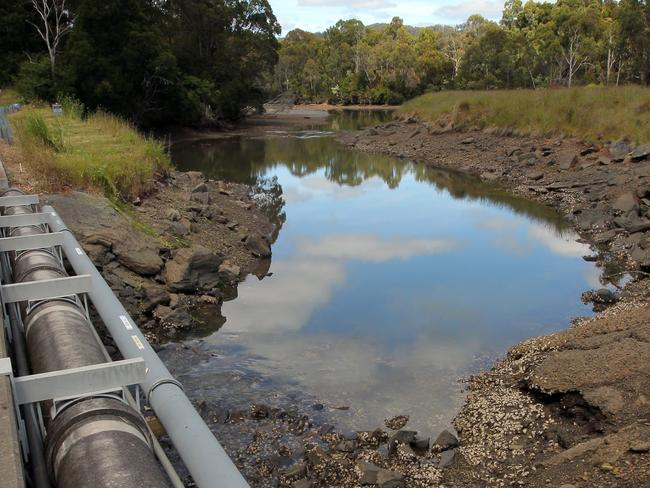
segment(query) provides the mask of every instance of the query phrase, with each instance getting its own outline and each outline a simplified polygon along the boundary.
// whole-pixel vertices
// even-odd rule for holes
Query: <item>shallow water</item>
[[[354,152],[334,142],[334,132],[369,124],[376,115],[357,113],[334,116],[328,126],[299,131],[273,130],[262,136],[182,143],[172,147],[172,159],[180,169],[202,170],[211,178],[247,183],[272,190],[272,198],[260,197],[279,226],[268,277],[261,279],[251,275],[239,287],[237,298],[223,305],[224,320],[214,318],[201,339],[188,338],[183,349],[175,344],[161,353],[192,395],[232,407],[264,402],[280,406],[325,404],[319,415],[343,429],[376,428],[389,416],[409,413],[413,429],[431,433],[447,427],[463,398],[461,377],[490,365],[494,358],[521,340],[567,327],[571,318],[592,313],[579,299],[582,291],[600,286],[598,268],[580,257],[590,252],[554,211],[512,195],[469,176],[387,157]]]

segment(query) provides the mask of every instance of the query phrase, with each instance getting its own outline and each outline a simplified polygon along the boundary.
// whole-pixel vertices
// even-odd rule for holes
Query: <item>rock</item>
[[[189,225],[185,225],[187,224],[181,222],[173,221],[168,227],[168,231],[172,234],[178,237],[183,237],[189,234],[191,230]]]
[[[606,288],[601,288],[596,291],[596,294],[599,299],[602,303],[614,303],[617,301],[613,292],[610,290]]]
[[[532,171],[527,174],[527,178],[536,181],[540,180],[544,178],[544,174],[540,171]]]
[[[608,149],[613,161],[617,162],[625,160],[626,155],[632,151],[632,147],[630,143],[626,139],[622,139],[610,144]]]
[[[169,305],[170,308],[175,309],[179,304],[179,295],[174,293],[172,293],[168,296],[170,296],[170,300]]]
[[[234,282],[238,280],[240,275],[241,271],[240,267],[234,264],[228,262],[224,262],[219,266],[218,271],[220,275],[225,281]]]
[[[406,426],[409,420],[409,415],[396,415],[398,416],[383,420],[386,427],[392,430],[397,430],[401,429]]]
[[[461,144],[471,144],[475,142],[475,138],[471,137],[468,137],[461,141]]]
[[[211,200],[210,196],[208,192],[198,192],[196,193],[192,193],[190,199],[191,201],[196,202],[202,205],[209,205],[211,201]]]
[[[380,488],[400,488],[404,486],[404,479],[402,474],[394,471],[384,470],[386,469],[381,469],[377,472],[376,483]]]
[[[626,228],[630,234],[638,233],[643,232],[650,230],[650,220],[643,220],[636,223],[633,223]]]
[[[144,311],[151,311],[159,305],[170,305],[170,295],[167,290],[159,286],[151,286],[146,288],[145,289],[145,300],[143,304]]]
[[[373,485],[377,483],[377,476],[378,472],[382,469],[375,465],[371,463],[366,461],[361,460],[357,462],[357,466],[361,473],[361,477],[359,481],[360,485]]]
[[[447,430],[443,430],[438,436],[434,442],[432,447],[439,451],[444,451],[459,446],[459,442],[457,438],[451,433]]]
[[[292,484],[292,488],[312,488],[313,486],[313,482],[305,478],[300,480],[296,481]]]
[[[191,193],[203,193],[208,191],[207,185],[203,182],[195,186],[191,191]]]
[[[650,144],[643,144],[645,145],[638,146],[635,150],[631,152],[630,157],[633,161],[639,161],[648,158],[650,155]]]
[[[83,247],[88,256],[93,262],[97,266],[103,266],[109,263],[115,259],[115,255],[109,251],[111,250],[103,245],[95,244],[84,244]]]
[[[635,194],[631,192],[626,192],[618,197],[614,202],[612,206],[613,209],[626,213],[634,210],[638,210],[639,206],[638,200]]]
[[[165,218],[169,220],[174,222],[182,220],[181,219],[181,215],[179,211],[177,209],[173,208],[169,208],[165,213]]]
[[[222,262],[222,258],[203,247],[199,246],[193,248],[183,248],[178,250],[172,260],[167,261],[164,272],[164,277],[169,288],[175,292],[179,292],[194,293],[198,289],[210,290],[218,285],[220,281],[219,272],[219,268]]]
[[[455,451],[456,450],[452,449],[450,450],[446,450],[441,453],[438,465],[438,468],[441,469],[445,468],[449,466],[453,463],[455,456]]]
[[[578,162],[578,155],[571,153],[567,153],[558,155],[558,162],[560,170],[568,170],[573,168]]]
[[[148,247],[132,248],[132,242],[126,242],[125,245],[118,244],[114,251],[117,257],[118,262],[127,268],[136,273],[143,276],[152,276],[157,274],[163,266],[163,262],[157,251]]]
[[[396,454],[398,445],[409,445],[415,441],[417,433],[416,431],[408,431],[400,430],[391,436],[388,443],[388,452],[390,456]]]
[[[650,440],[635,440],[630,443],[630,451],[636,453],[646,453],[650,451]]]
[[[416,439],[409,445],[414,448],[420,450],[427,450],[429,447],[430,443],[430,439],[429,437],[423,438],[416,437]]]
[[[340,452],[344,452],[351,453],[356,449],[356,441],[352,440],[342,440],[336,445],[335,449]]]
[[[258,236],[252,235],[246,236],[245,243],[246,247],[248,248],[255,257],[262,258],[267,258],[271,257],[271,249],[269,245],[264,238]]]
[[[194,324],[194,320],[191,316],[188,310],[184,308],[176,308],[164,317],[161,317],[161,322],[165,325],[172,328],[179,330],[188,330],[192,328]],[[160,305],[156,310],[161,307]],[[166,309],[169,307],[163,307]]]
[[[160,305],[155,308],[154,313],[153,313],[156,318],[163,320],[167,318],[173,312],[171,308],[168,307],[163,305]]]

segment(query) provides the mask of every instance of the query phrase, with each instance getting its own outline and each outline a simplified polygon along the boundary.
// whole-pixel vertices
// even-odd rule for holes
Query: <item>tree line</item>
[[[358,20],[342,20],[319,35],[297,29],[290,32],[280,41],[279,57],[272,83],[274,92],[292,92],[300,101],[344,103],[398,103],[426,91],[448,89],[531,88],[581,84],[616,85],[624,83],[650,84],[650,0],[559,0],[554,3],[514,0],[506,0],[500,23],[475,15],[459,26],[407,27],[400,18],[394,18],[390,24],[365,26]]]
[[[262,106],[278,55],[278,39],[281,29],[267,0],[17,0],[0,2],[0,87],[14,85],[24,98],[54,101],[65,95],[76,97],[90,110],[100,108],[123,116],[143,126],[166,124],[196,125],[237,118],[247,110]]]

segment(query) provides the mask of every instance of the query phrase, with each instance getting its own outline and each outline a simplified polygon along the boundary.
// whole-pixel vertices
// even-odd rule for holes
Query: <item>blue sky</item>
[[[366,24],[390,21],[393,16],[400,16],[408,25],[421,26],[439,24],[457,24],[466,20],[469,15],[477,13],[491,19],[500,19],[504,0],[466,0],[458,2],[451,0],[270,0],[275,14],[283,28],[283,35],[296,27],[309,31],[322,31],[340,19],[357,18]]]

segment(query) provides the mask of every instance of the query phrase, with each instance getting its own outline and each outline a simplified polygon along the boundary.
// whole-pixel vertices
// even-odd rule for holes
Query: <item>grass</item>
[[[50,108],[28,107],[10,116],[10,121],[14,128],[17,141],[22,151],[24,164],[34,171],[46,175],[54,190],[58,187],[75,187],[100,191],[113,200],[130,201],[150,190],[156,173],[168,171],[171,167],[170,159],[163,145],[152,138],[144,137],[132,126],[120,118],[101,112],[82,117],[83,107],[68,100],[63,103],[65,115],[55,118]]]
[[[399,110],[401,116],[415,116],[419,119],[445,125],[452,124],[457,128],[499,128],[515,130],[522,134],[543,135],[562,135],[581,138],[590,141],[615,140],[625,137],[637,143],[650,143],[650,88],[635,86],[619,87],[580,87],[568,89],[512,90],[494,91],[446,91],[426,94],[405,103]]]
[[[11,88],[0,88],[0,106],[8,105],[19,102],[21,98],[15,90]]]

